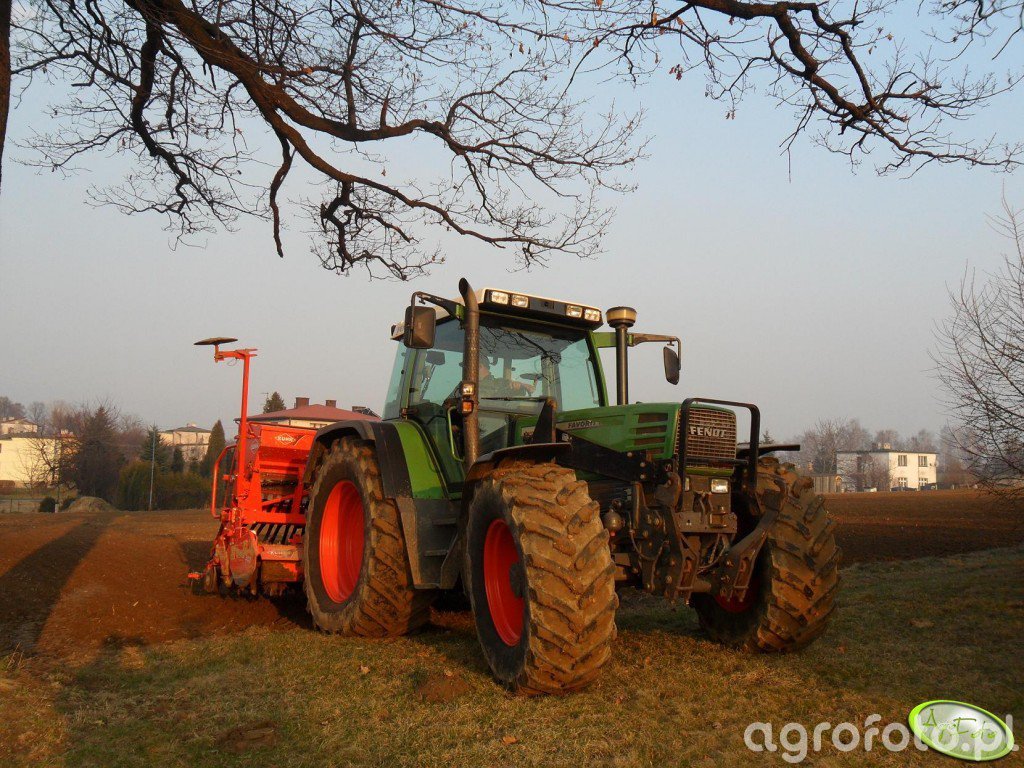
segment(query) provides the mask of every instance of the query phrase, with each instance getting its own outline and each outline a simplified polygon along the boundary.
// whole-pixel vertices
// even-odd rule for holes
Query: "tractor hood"
[[[678,450],[681,403],[638,403],[629,405],[600,407],[558,412],[556,424],[558,430],[619,452],[650,451],[654,459],[671,459]],[[691,410],[688,439],[689,453],[726,458],[736,458],[736,417],[732,410],[709,406],[696,406]],[[522,421],[517,442],[523,442],[531,435],[536,419]]]
[[[671,403],[651,403],[583,409],[559,413],[556,425],[559,430],[620,452],[639,451],[651,451],[655,458],[670,458],[676,450],[680,405]]]

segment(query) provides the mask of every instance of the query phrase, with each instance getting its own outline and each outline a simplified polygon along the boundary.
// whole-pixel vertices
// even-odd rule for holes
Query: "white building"
[[[837,451],[836,456],[837,473],[842,479],[843,490],[850,491],[904,489],[917,490],[928,487],[934,487],[937,482],[937,454],[933,452],[917,452],[893,450],[887,447],[866,451]]]
[[[205,457],[210,440],[211,430],[201,428],[193,423],[188,423],[186,426],[160,432],[161,443],[168,446],[180,448],[184,459],[186,463],[199,462]]]
[[[40,430],[37,424],[28,419],[22,418],[14,418],[0,420],[0,437],[11,435],[18,435],[35,434]]]
[[[30,434],[0,436],[0,489],[13,489],[17,487],[40,487],[52,485],[54,470],[58,463],[58,456],[62,453],[66,456],[68,450],[73,450],[74,442],[66,438],[42,437]]]

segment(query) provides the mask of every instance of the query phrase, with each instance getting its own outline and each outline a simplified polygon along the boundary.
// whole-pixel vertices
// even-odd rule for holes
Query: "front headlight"
[[[524,295],[516,294],[512,294],[511,301],[512,306],[519,308],[529,308],[529,297]]]
[[[583,307],[576,305],[570,305],[572,304],[566,306],[566,316],[573,318],[582,318],[583,314]]]
[[[711,493],[729,493],[729,481],[724,479],[711,479]]]
[[[490,301],[497,304],[507,305],[509,302],[509,293],[502,291],[490,290],[489,295]]]

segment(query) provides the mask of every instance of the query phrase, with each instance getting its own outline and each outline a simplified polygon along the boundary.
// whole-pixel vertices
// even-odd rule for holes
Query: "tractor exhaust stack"
[[[468,400],[470,404],[469,412],[464,411],[464,461],[467,472],[478,459],[480,438],[478,424],[479,420],[478,416],[479,396],[478,390],[479,370],[479,311],[477,297],[468,281],[463,277],[458,285],[465,306],[464,329],[464,347],[462,397],[464,403]]]

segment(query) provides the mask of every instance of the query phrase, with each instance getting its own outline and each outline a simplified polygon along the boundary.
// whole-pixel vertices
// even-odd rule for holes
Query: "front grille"
[[[686,442],[686,451],[688,456],[700,456],[715,459],[736,459],[736,417],[734,412],[695,407],[689,410],[688,431]],[[707,464],[706,460],[697,464]]]

